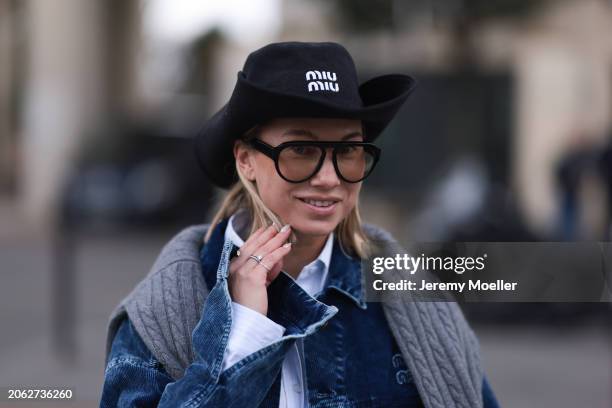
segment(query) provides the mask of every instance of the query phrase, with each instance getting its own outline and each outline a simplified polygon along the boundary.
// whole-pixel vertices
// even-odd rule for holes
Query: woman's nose
[[[311,185],[314,186],[329,187],[333,187],[341,184],[341,181],[338,176],[335,169],[332,159],[332,152],[327,152],[325,159],[320,169],[314,176],[311,180]]]

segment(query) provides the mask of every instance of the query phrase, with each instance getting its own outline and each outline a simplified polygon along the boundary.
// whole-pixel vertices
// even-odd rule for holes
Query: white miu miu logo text
[[[339,92],[339,86],[336,81],[337,77],[335,72],[313,70],[306,72],[306,79],[308,88],[308,92],[319,91],[328,91]]]

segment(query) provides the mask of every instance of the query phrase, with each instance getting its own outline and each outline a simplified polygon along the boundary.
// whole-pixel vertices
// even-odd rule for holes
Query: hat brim
[[[235,89],[229,101],[203,125],[195,140],[195,149],[198,162],[204,171],[215,185],[228,189],[237,179],[234,166],[233,145],[236,140],[255,125],[275,118],[286,117],[318,117],[359,119],[363,122],[366,142],[375,140],[385,128],[417,85],[415,79],[410,76],[401,74],[392,74],[375,77],[361,84],[358,90],[364,106],[356,108],[349,108],[325,101],[315,101],[300,95],[275,92],[261,87],[249,81],[239,72]]]

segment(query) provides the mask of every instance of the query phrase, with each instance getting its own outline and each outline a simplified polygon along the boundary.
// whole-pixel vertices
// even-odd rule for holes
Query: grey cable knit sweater
[[[202,310],[208,291],[202,272],[199,257],[203,237],[208,227],[204,224],[189,227],[177,234],[164,248],[148,274],[127,297],[122,300],[112,313],[108,324],[106,354],[108,359],[112,342],[121,321],[127,315],[146,345],[174,379],[179,379],[195,357],[191,342],[191,335],[201,316]],[[388,323],[414,379],[424,404],[428,408],[448,408],[452,407],[473,408],[482,407],[482,390],[483,374],[480,362],[478,342],[457,304],[453,302],[414,301],[399,291],[388,291],[383,300],[383,307]],[[404,251],[388,232],[367,223],[363,228],[375,245],[377,256],[391,256]]]

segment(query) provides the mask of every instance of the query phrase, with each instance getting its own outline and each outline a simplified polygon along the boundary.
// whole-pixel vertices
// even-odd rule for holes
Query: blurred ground
[[[80,237],[74,254],[78,274],[77,349],[72,362],[60,359],[53,350],[51,338],[50,285],[52,277],[52,248],[45,233],[23,230],[22,223],[11,205],[1,204],[0,209],[0,258],[4,285],[0,286],[0,386],[32,387],[37,386],[72,387],[79,407],[97,406],[103,379],[103,365],[106,323],[109,313],[116,304],[148,270],[162,245],[174,232],[108,234]],[[560,329],[532,326],[480,326],[475,328],[480,337],[486,372],[503,407],[580,407],[607,408],[612,406],[612,357],[610,333],[597,326]],[[0,407],[9,407],[7,403],[0,402]],[[48,406],[52,404],[38,404],[34,406]]]
[[[612,381],[612,358],[610,333],[596,327],[581,328],[561,330],[548,327],[528,327],[515,326],[494,328],[488,327],[477,327],[476,331],[479,335],[485,369],[502,407],[597,407],[606,408],[612,406],[612,397],[610,385]]]

